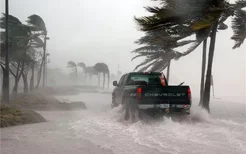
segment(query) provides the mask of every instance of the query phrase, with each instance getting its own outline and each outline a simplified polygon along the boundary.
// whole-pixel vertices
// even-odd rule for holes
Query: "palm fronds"
[[[85,63],[81,62],[80,61],[77,65],[82,68],[84,69],[86,67]]]
[[[70,60],[67,64],[67,67],[70,68],[76,68],[77,66],[75,62],[71,61]]]
[[[235,12],[235,17],[233,17],[232,22],[233,36],[230,38],[235,41],[235,43],[233,47],[233,49],[240,47],[243,43],[246,37],[246,11],[242,10],[239,10]]]
[[[34,14],[30,16],[29,15],[27,22],[28,23],[32,26],[33,26],[33,30],[36,31],[42,31],[46,32],[47,30],[46,31],[46,26],[44,20],[39,16],[35,14]]]

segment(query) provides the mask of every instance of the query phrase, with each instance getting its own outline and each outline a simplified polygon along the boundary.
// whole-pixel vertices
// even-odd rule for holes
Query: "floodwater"
[[[71,96],[56,96],[59,100],[74,101],[84,101],[88,108],[88,110],[60,112],[40,112],[50,121],[46,123],[27,125],[1,129],[2,134],[1,141],[3,152],[7,154],[14,153],[23,153],[31,154],[38,149],[38,153],[97,153],[104,154],[108,153],[123,154],[178,154],[203,153],[216,154],[220,153],[227,154],[242,154],[246,153],[246,117],[245,104],[236,103],[219,100],[212,100],[211,105],[211,116],[199,109],[195,99],[193,103],[190,120],[179,122],[166,118],[162,121],[155,120],[139,121],[133,124],[122,120],[123,114],[120,107],[114,109],[110,109],[111,95],[106,93],[83,93],[83,94]],[[23,150],[30,148],[34,151]]]

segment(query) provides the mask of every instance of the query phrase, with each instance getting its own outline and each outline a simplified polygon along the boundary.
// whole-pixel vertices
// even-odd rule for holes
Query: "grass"
[[[63,110],[61,111],[77,110],[86,109],[86,106],[84,102],[73,102],[69,103],[65,102],[61,102],[53,97],[53,96],[46,93],[40,92],[31,92],[33,93],[25,94],[20,94],[13,100],[12,100],[10,104],[6,105],[1,105],[0,108],[1,110],[0,115],[1,127],[5,127],[24,124],[43,122],[45,122],[45,120],[41,115],[34,111],[52,111]]]
[[[26,109],[36,110],[41,111],[45,111],[64,110],[73,110],[82,109],[86,109],[86,106],[84,102],[73,102],[69,103],[65,102],[61,102],[53,97],[47,94],[39,92],[39,93],[36,92],[25,95],[18,95],[18,97],[10,103],[17,108]]]
[[[6,127],[18,125],[24,124],[35,123],[41,122],[45,122],[45,119],[40,115],[34,111],[32,110],[21,110],[11,106],[7,105],[1,105],[0,108],[0,125],[1,123],[0,127]]]

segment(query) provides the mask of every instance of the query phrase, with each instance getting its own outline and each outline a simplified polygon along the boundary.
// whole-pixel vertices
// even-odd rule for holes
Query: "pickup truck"
[[[189,115],[192,102],[191,95],[191,91],[189,86],[183,86],[182,84],[175,86],[169,85],[164,74],[159,72],[133,72],[125,74],[121,77],[119,82],[113,80],[113,84],[115,87],[112,93],[112,102],[111,107],[113,108],[122,105],[124,110],[124,120],[129,120],[129,119],[133,120],[140,117],[137,117],[140,112],[138,111],[149,111],[153,113],[160,113],[164,115],[177,114],[185,115]]]

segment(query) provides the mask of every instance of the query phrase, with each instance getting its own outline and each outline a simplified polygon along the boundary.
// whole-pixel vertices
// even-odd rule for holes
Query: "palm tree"
[[[205,74],[206,62],[206,58],[207,44],[207,40],[208,39],[204,40],[203,45],[202,60],[201,76],[200,87],[200,100],[199,104],[200,106],[202,105],[204,90],[204,86]]]
[[[144,56],[148,57],[145,61],[136,67],[135,70],[139,67],[144,65],[146,66],[139,70],[141,71],[146,70],[150,67],[153,66],[151,70],[152,71],[161,71],[165,69],[167,66],[167,78],[169,81],[170,68],[171,60],[174,59],[178,59],[181,54],[173,50],[173,49],[192,43],[196,41],[197,40],[180,40],[187,36],[185,35],[180,35],[176,34],[176,37],[172,37],[168,32],[162,30],[158,31],[153,31],[147,32],[145,36],[144,36],[134,43],[141,45],[145,44],[146,45],[134,50],[133,52],[139,54],[132,59],[132,60],[138,57],[140,57]],[[182,28],[178,30],[185,32],[185,28]]]
[[[25,65],[29,65],[31,56],[29,51],[33,48],[39,48],[41,44],[40,45],[40,40],[38,39],[38,35],[33,35],[31,30],[32,30],[30,26],[21,23],[19,19],[11,15],[9,15],[9,30],[10,28],[9,35],[9,42],[12,46],[9,46],[9,58],[11,66],[10,72],[15,78],[15,84],[13,90],[13,95],[14,97],[17,93],[18,81],[19,83],[20,78],[23,73],[25,66]],[[0,19],[1,28],[5,28],[5,20],[6,16],[5,16]],[[1,47],[3,47],[6,42],[5,39],[1,39]],[[6,35],[5,31],[0,33],[2,37]],[[4,48],[1,48],[2,52],[6,52]],[[1,65],[3,69],[4,69],[4,65]]]
[[[77,80],[77,66],[75,62],[71,61],[70,60],[67,64],[67,65],[68,68],[73,69],[71,70],[75,72],[76,82]]]
[[[9,62],[11,55],[18,50],[21,50],[25,48],[28,42],[29,34],[29,30],[28,26],[22,24],[19,19],[7,13],[7,15],[3,14],[4,16],[0,18],[0,27],[1,29],[5,29],[5,33],[1,31],[0,47],[1,45],[1,59],[1,67],[3,71],[3,86],[2,84],[3,100],[5,102],[9,102],[9,70],[10,72],[9,66]]]
[[[85,63],[81,62],[80,62],[76,65],[82,69],[85,76],[84,75],[83,78],[83,82],[85,82],[85,77],[86,77],[85,70],[86,66]]]
[[[97,75],[98,77],[98,74],[94,67],[92,66],[87,66],[86,68],[85,66],[84,72],[85,70],[85,75],[86,79],[85,79],[87,83],[87,76],[91,77],[90,78],[90,82],[92,82],[92,77],[93,75]]]
[[[234,21],[234,35],[232,38],[236,41],[234,48],[239,47],[242,43],[245,38],[245,21],[245,12],[241,8],[246,6],[246,0],[240,0],[234,4],[230,4],[223,0],[206,1],[200,0],[187,0],[179,1],[159,0],[165,3],[162,7],[147,7],[148,11],[155,15],[139,18],[135,18],[140,26],[142,31],[151,31],[155,29],[163,30],[164,29],[169,32],[172,27],[180,27],[181,25],[190,29],[188,35],[196,34],[198,40],[193,46],[192,50],[188,50],[181,55],[184,56],[188,54],[201,44],[201,42],[205,41],[210,34],[211,37],[209,55],[209,59],[206,78],[204,93],[203,107],[209,111],[209,105],[210,85],[209,87],[211,78],[212,66],[213,54],[214,50],[215,40],[217,28],[224,28],[227,26],[223,23],[230,15],[236,14]]]
[[[30,16],[29,15],[27,22],[31,27],[32,25],[32,30],[40,34],[44,37],[43,40],[44,40],[43,47],[43,56],[42,60],[38,74],[38,82],[36,86],[37,89],[38,87],[41,79],[42,69],[43,71],[43,88],[45,83],[45,79],[46,65],[45,67],[46,63],[46,42],[49,38],[47,36],[47,31],[45,23],[43,19],[39,16],[35,14],[34,14]]]
[[[81,62],[80,62],[76,65],[80,67],[84,70],[86,67],[85,63]]]
[[[98,76],[99,83],[98,81],[100,87],[100,73],[104,74],[103,75],[103,90],[105,86],[105,77],[107,74],[108,78],[108,89],[109,87],[110,74],[108,66],[104,63],[97,63],[97,65],[96,63],[94,67],[96,71],[97,72],[99,77]]]

